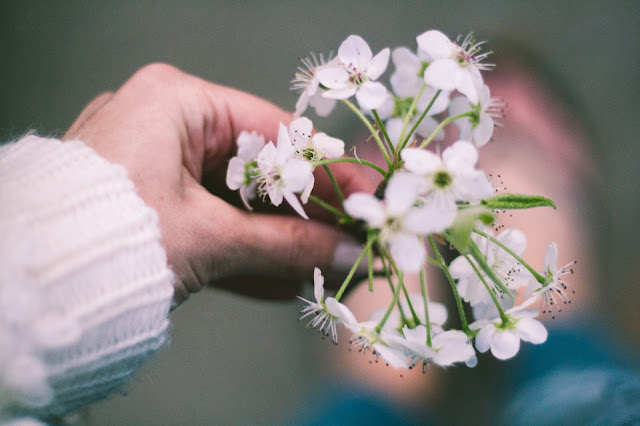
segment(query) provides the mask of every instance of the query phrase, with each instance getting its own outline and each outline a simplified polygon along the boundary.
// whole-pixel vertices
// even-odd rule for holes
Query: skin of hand
[[[168,262],[176,277],[174,300],[175,306],[208,284],[251,296],[265,298],[289,298],[296,294],[301,280],[312,278],[314,265],[327,272],[336,264],[335,253],[339,245],[353,244],[352,240],[335,226],[325,212],[310,204],[305,207],[312,220],[308,220],[285,214],[287,210],[280,205],[279,214],[271,212],[245,212],[224,199],[239,199],[237,192],[230,195],[224,184],[228,161],[236,152],[236,139],[243,130],[263,133],[267,141],[277,141],[278,122],[288,125],[293,116],[268,102],[240,91],[205,81],[165,64],[150,64],[139,70],[115,92],[101,94],[87,106],[63,137],[63,140],[81,139],[107,160],[124,166],[143,200],[157,211]],[[352,164],[341,163],[331,168],[345,195],[355,192],[373,192],[375,186],[362,176]],[[337,206],[339,201],[324,170],[318,167],[313,194]]]

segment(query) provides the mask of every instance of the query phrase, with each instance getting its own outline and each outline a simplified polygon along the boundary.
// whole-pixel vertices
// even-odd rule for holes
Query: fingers
[[[112,98],[113,94],[112,92],[106,92],[99,95],[90,102],[84,109],[78,117],[63,136],[61,139],[65,140],[73,138],[79,129],[99,110]]]
[[[242,270],[262,271],[267,275],[295,278],[311,278],[314,266],[326,270],[330,269],[334,260],[334,255],[339,244],[348,241],[348,237],[334,227],[320,222],[310,221],[295,217],[255,214],[246,214],[243,243],[245,256],[238,260],[238,267]]]

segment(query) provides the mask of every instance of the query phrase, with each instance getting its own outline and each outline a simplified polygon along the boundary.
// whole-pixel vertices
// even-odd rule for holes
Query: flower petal
[[[300,150],[305,148],[309,139],[312,135],[313,125],[310,119],[305,117],[301,117],[293,121],[289,124],[289,136],[291,141],[296,149]]]
[[[545,342],[548,336],[548,333],[545,327],[538,321],[534,319],[530,318],[522,318],[517,322],[516,327],[521,339],[535,344],[539,344]]]
[[[318,70],[316,74],[319,82],[324,86],[330,89],[338,89],[343,88],[347,85],[349,77],[349,73],[342,67],[329,67]]]
[[[357,320],[351,311],[343,304],[339,302],[333,297],[328,297],[325,302],[326,307],[329,313],[334,316],[338,318],[346,327],[355,332],[358,328],[358,324]]]
[[[327,117],[331,113],[334,108],[337,100],[323,97],[322,94],[318,93],[309,99],[309,104],[314,108],[317,115],[321,117]],[[296,106],[296,114],[297,112],[297,104]]]
[[[263,172],[270,172],[274,165],[276,160],[277,154],[277,150],[272,141],[265,145],[258,155],[257,160],[259,169]]]
[[[416,74],[421,69],[422,63],[418,56],[409,49],[405,47],[399,47],[394,49],[391,55],[392,62],[396,68],[408,68]]]
[[[457,198],[460,200],[473,202],[488,198],[492,196],[494,192],[493,186],[492,186],[484,172],[477,170],[473,170],[470,172],[459,175],[455,180],[454,185]]]
[[[395,368],[408,368],[409,364],[407,360],[407,356],[401,351],[384,345],[379,343],[375,343],[372,348],[386,363]]]
[[[490,139],[493,133],[494,129],[494,122],[492,118],[487,114],[481,114],[480,121],[473,131],[473,140],[477,147],[480,147],[486,144]],[[461,136],[460,139],[464,139]]]
[[[244,182],[245,170],[245,166],[246,162],[238,157],[233,157],[230,161],[227,171],[226,178],[226,183],[228,187],[232,190],[236,190],[240,188]]]
[[[317,302],[320,303],[323,301],[324,295],[324,281],[325,281],[320,269],[316,266],[314,269],[314,295]]]
[[[389,181],[385,190],[385,207],[388,215],[395,216],[404,215],[415,202],[423,186],[423,179],[411,173],[401,172],[393,175]]]
[[[557,243],[553,242],[547,246],[545,254],[544,265],[544,273],[546,274],[549,270],[555,274],[557,270],[557,264],[558,252]]]
[[[476,83],[469,69],[464,69],[458,68],[458,69],[454,76],[456,89],[462,94],[466,96],[470,103],[477,104],[479,100],[478,92],[477,88]]]
[[[448,59],[440,59],[430,64],[425,71],[424,78],[425,83],[436,89],[451,91],[457,88],[457,75],[460,70],[459,66],[455,61]]]
[[[462,96],[455,96],[451,101],[449,105],[449,116],[455,116],[472,110],[471,106],[467,98]],[[465,118],[456,120],[456,122],[464,120],[466,121],[470,120],[466,116]],[[458,138],[466,140],[468,139],[462,138]]]
[[[279,122],[278,140],[276,148],[277,150],[277,161],[281,164],[283,164],[290,158],[294,155],[294,148],[289,137],[287,127],[283,124]]]
[[[307,91],[303,91],[300,95],[297,102],[296,101],[295,109],[294,118],[297,118],[301,116],[306,110],[309,104],[310,98],[311,98]]]
[[[469,276],[474,276],[475,274],[474,270],[467,259],[463,256],[459,256],[453,260],[449,266],[449,270],[451,275],[454,279],[458,279]]]
[[[365,220],[370,226],[378,228],[384,224],[385,217],[385,213],[378,199],[369,194],[363,193],[355,193],[350,195],[344,203],[345,211],[350,215],[356,218]]]
[[[427,150],[416,148],[407,148],[402,150],[401,155],[404,162],[404,167],[408,170],[419,175],[429,174],[439,168],[442,164],[441,159],[435,154]]]
[[[455,201],[449,202],[442,202],[442,197],[427,197],[423,206],[413,209],[406,214],[405,221],[405,228],[410,231],[419,234],[426,234],[444,231],[452,225],[455,219],[457,211]]]
[[[518,333],[513,330],[496,330],[491,341],[491,351],[494,356],[499,359],[504,360],[511,358],[517,354],[520,346],[520,339]]]
[[[509,229],[499,233],[496,239],[509,248],[514,252],[520,256],[522,256],[525,250],[526,246],[526,237],[523,232],[516,229]],[[503,255],[508,255],[505,251]]]
[[[393,236],[389,242],[389,247],[391,255],[393,256],[399,269],[407,273],[415,273],[419,272],[424,262],[426,255],[426,251],[423,244],[420,241],[417,236],[409,234],[401,233]]]
[[[445,150],[442,155],[443,161],[451,171],[457,168],[473,168],[478,160],[478,156],[477,149],[470,143],[466,141],[457,141]]]
[[[344,86],[346,87],[327,90],[322,93],[323,97],[331,99],[347,99],[356,94],[357,89],[353,86]]]
[[[292,208],[302,217],[306,219],[309,219],[304,210],[302,206],[296,196],[292,192],[288,191],[284,191],[283,190],[282,195],[287,201]]]
[[[477,349],[480,353],[484,353],[490,349],[493,338],[494,333],[496,332],[496,327],[492,324],[487,324],[486,326],[482,327],[475,337],[475,345]]]
[[[448,315],[447,309],[443,304],[436,302],[428,302],[429,316],[429,322],[433,324],[439,325],[443,325],[447,321]]]
[[[312,140],[317,152],[321,154],[323,157],[330,158],[336,158],[341,157],[344,153],[344,148],[345,144],[342,140],[335,138],[329,136],[324,133],[319,133],[314,136]]]
[[[411,343],[425,344],[427,335],[426,327],[424,325],[420,325],[412,329],[405,325],[402,330],[406,340]]]
[[[307,204],[310,195],[313,189],[315,183],[315,179],[313,175],[314,174],[310,174],[309,179],[302,192],[300,195],[300,198],[303,204]]]
[[[356,93],[356,98],[360,106],[365,109],[375,109],[382,105],[386,99],[387,93],[387,89],[383,84],[376,82],[368,81],[359,87]]]
[[[283,181],[286,188],[289,192],[296,192],[303,191],[313,177],[312,172],[312,167],[309,161],[294,159],[289,159],[284,166],[282,170],[281,180]]]
[[[377,80],[385,71],[387,67],[389,59],[390,53],[390,48],[385,48],[378,53],[371,61],[368,65],[367,74],[370,80]]]
[[[250,133],[243,130],[238,138],[237,142],[238,146],[238,157],[246,161],[251,161],[255,160],[265,144],[264,136],[259,134],[254,131]]]
[[[366,70],[373,56],[370,48],[366,41],[359,36],[355,35],[350,35],[340,46],[338,52],[338,56],[343,64],[350,68],[354,67],[358,70]]]
[[[456,48],[455,44],[451,42],[447,36],[441,32],[436,30],[431,30],[419,35],[416,39],[417,43],[420,49],[426,53],[434,60],[449,57],[456,52]]]
[[[271,201],[272,204],[277,207],[278,206],[282,203],[283,199],[283,192],[276,186],[278,185],[268,185],[267,188],[267,192]]]

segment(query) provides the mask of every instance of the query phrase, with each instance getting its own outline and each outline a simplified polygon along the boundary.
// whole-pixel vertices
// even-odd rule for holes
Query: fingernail
[[[363,246],[352,241],[340,241],[336,247],[331,268],[332,272],[347,274],[351,269],[362,253],[363,249]],[[368,263],[367,265],[366,255],[360,262],[356,271],[356,275],[366,274],[368,270]]]

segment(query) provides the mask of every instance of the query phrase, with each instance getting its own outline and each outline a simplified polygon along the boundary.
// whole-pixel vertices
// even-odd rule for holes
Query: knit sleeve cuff
[[[173,293],[173,278],[162,246],[157,214],[141,200],[123,167],[109,163],[80,141],[62,142],[30,135],[17,142],[0,148],[0,419],[27,414],[44,418],[61,415],[105,396],[122,387],[141,364],[167,341],[168,315]]]

